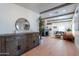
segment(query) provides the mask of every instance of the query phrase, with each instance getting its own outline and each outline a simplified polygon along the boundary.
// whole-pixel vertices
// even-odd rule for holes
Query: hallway
[[[53,37],[45,37],[41,40],[41,44],[35,48],[23,54],[22,56],[75,56],[79,55],[78,49],[76,47],[73,43],[60,39],[57,39]]]

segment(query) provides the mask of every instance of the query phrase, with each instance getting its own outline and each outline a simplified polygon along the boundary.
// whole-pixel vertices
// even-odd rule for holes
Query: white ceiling
[[[77,4],[71,4],[71,5],[60,8],[55,10],[51,11],[41,14],[42,18],[51,17],[60,15],[70,13],[75,11],[76,5]]]
[[[60,5],[65,4],[63,3],[15,3],[18,5],[31,10],[35,12],[39,13],[45,10],[47,10],[51,8],[53,8]]]
[[[65,4],[63,3],[16,3],[16,5],[18,5],[31,10],[37,13],[39,13],[46,10],[53,8],[60,5]],[[72,12],[74,12],[77,4],[72,4],[68,6],[67,6],[54,10],[52,10],[48,12],[41,14],[41,17],[44,18],[54,16],[60,15]],[[59,19],[58,17],[59,20],[61,18],[62,19],[70,17],[73,17],[73,14],[72,14],[69,16],[66,15],[62,17],[61,15]],[[49,19],[47,20],[56,20],[53,18]]]

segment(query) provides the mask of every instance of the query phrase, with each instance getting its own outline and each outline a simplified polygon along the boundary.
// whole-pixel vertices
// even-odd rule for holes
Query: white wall
[[[79,3],[75,11],[75,13],[73,17],[73,33],[75,37],[75,44],[77,47],[78,49],[79,47]],[[78,9],[78,13],[77,11]]]
[[[3,4],[4,3],[0,4],[0,34],[13,33],[15,30],[15,23],[17,19],[23,17],[21,18],[26,18],[30,23],[30,30],[28,31],[34,32],[38,32],[39,30],[38,31],[39,27],[38,24],[39,26],[38,22],[40,22],[38,20],[39,14],[36,13],[30,10],[24,8],[15,4],[7,4],[5,3]]]

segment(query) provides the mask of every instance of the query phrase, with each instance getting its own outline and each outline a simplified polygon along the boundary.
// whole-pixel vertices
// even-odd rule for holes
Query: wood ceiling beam
[[[51,11],[61,8],[67,6],[74,4],[75,3],[66,3],[61,5],[60,5],[50,9],[46,10],[45,10],[39,13],[41,14]]]

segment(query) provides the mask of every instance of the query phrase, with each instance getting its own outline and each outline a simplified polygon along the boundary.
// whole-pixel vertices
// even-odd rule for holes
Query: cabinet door
[[[28,34],[27,37],[28,38],[27,41],[28,41],[27,44],[28,50],[32,49],[33,45],[33,39],[32,34]]]
[[[0,44],[0,51],[1,51],[0,55],[4,56],[7,55],[5,47],[6,44],[4,43],[6,43],[5,38],[6,37],[1,37]]]
[[[18,40],[16,40],[16,37],[10,37],[12,38],[7,38],[6,41],[6,53],[9,53],[7,54],[13,56],[16,55],[14,56],[18,55],[19,51],[18,53]]]
[[[36,39],[35,42],[35,46],[38,46],[40,44],[39,33],[36,33],[35,38]]]
[[[32,49],[33,48],[38,45],[39,41],[37,37],[39,37],[35,35],[37,34],[34,33],[32,34],[27,35],[28,39],[28,50]]]
[[[18,42],[19,50],[19,55],[20,55],[27,51],[27,40],[26,36],[21,36],[18,38]]]
[[[0,57],[1,55],[1,42],[2,40],[0,36],[0,38]]]
[[[1,47],[2,45],[1,49],[2,48],[1,52],[2,50],[2,55],[7,55],[5,47],[6,45],[6,39],[4,37],[2,40]]]

